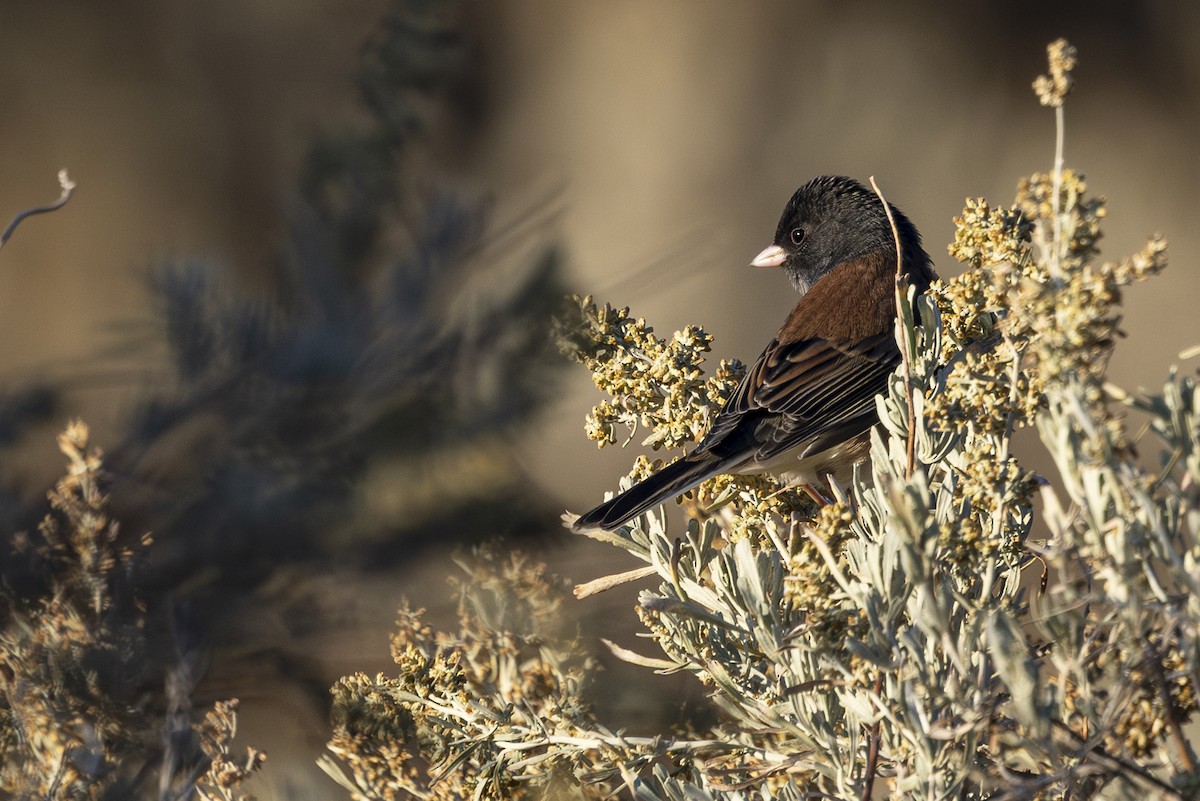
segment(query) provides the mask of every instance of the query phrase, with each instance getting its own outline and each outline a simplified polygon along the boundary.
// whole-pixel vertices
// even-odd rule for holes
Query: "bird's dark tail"
[[[574,530],[593,528],[612,530],[652,507],[685,492],[712,477],[726,471],[726,465],[716,458],[710,457],[694,460],[682,459],[669,465],[620,494],[582,515],[573,525]]]

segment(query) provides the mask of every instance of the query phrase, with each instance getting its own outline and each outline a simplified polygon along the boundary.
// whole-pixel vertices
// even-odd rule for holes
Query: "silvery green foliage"
[[[1047,572],[1047,589],[1035,591],[1034,614],[1023,601],[1020,564],[1004,552],[987,554],[964,570],[962,558],[948,561],[945,531],[960,522],[955,495],[965,438],[930,427],[922,412],[924,392],[939,392],[939,318],[933,303],[917,299],[921,325],[906,313],[897,326],[912,362],[898,369],[880,405],[881,426],[874,435],[871,483],[857,482],[850,496],[859,511],[841,554],[822,544],[815,529],[787,520],[758,540],[745,536],[718,547],[731,534],[718,519],[690,523],[682,538],[671,536],[663,511],[648,514],[612,534],[597,534],[651,564],[663,582],[640,596],[640,612],[675,668],[691,671],[707,684],[730,722],[722,733],[739,758],[693,763],[690,771],[638,779],[637,796],[649,799],[749,798],[761,793],[859,798],[872,786],[898,798],[1049,797],[1065,792],[1108,798],[1174,794],[1167,743],[1148,734],[1151,750],[1131,752],[1119,739],[1138,688],[1126,686],[1130,665],[1162,664],[1165,651],[1181,655],[1183,667],[1164,679],[1181,693],[1192,692],[1200,618],[1197,466],[1200,461],[1200,394],[1192,379],[1173,379],[1161,396],[1136,403],[1164,443],[1164,468],[1184,468],[1155,482],[1130,459],[1102,398],[1082,384],[1051,387],[1038,427],[1062,474],[1053,481],[1070,501],[1064,506],[1049,487],[1043,490],[1050,541],[1029,544]],[[790,603],[785,585],[797,535],[815,542],[839,588],[835,601],[866,623],[838,644],[809,629],[806,611]],[[1024,539],[1032,523],[1031,507],[998,505],[984,522],[998,532],[1015,528]],[[1102,650],[1125,662],[1125,670],[1098,672],[1093,665]],[[1147,647],[1158,650],[1158,660],[1146,660]],[[915,459],[907,461],[910,429]]]

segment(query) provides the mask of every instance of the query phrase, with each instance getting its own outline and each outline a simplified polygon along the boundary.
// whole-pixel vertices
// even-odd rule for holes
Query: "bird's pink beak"
[[[779,267],[784,264],[786,257],[786,253],[783,248],[777,245],[770,245],[759,253],[749,264],[753,267]]]

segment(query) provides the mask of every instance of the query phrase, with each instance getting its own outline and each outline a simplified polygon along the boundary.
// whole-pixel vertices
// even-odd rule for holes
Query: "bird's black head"
[[[778,225],[773,244],[756,257],[752,265],[782,267],[798,291],[804,293],[821,278],[841,263],[874,255],[881,252],[895,253],[892,231],[883,204],[876,194],[853,179],[841,176],[821,176],[798,188],[788,203]],[[919,234],[909,220],[893,206],[892,211],[909,269],[919,269],[909,258],[920,262],[920,269],[927,269],[928,258],[921,249]]]

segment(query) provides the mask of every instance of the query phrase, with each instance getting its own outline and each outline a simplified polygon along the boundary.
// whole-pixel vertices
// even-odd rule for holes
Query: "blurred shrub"
[[[536,530],[540,505],[527,490],[504,438],[539,407],[550,363],[544,332],[557,297],[556,256],[539,236],[537,224],[497,230],[479,206],[438,188],[428,166],[428,138],[453,125],[436,112],[455,104],[474,69],[469,46],[459,28],[457,3],[398,1],[362,51],[358,85],[368,115],[356,129],[319,138],[308,155],[290,211],[290,238],[279,257],[277,278],[266,294],[250,294],[206,264],[166,265],[153,279],[173,376],[145,387],[125,439],[110,450],[109,463],[122,513],[164,534],[154,556],[169,586],[200,565],[220,567],[226,582],[253,581],[283,562],[320,558],[378,567],[406,558],[428,542]]]

